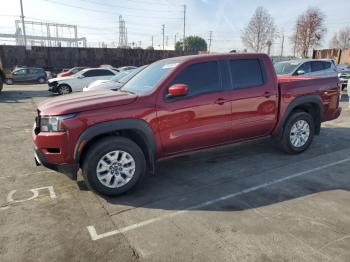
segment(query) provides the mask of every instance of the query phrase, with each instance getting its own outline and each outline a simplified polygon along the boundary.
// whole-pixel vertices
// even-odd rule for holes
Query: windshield
[[[293,62],[282,62],[274,64],[275,70],[277,75],[287,75],[292,74],[295,70],[300,64],[301,63]]]
[[[124,71],[126,72],[121,72],[117,74],[113,77],[112,76],[111,81],[118,82],[119,82],[119,80],[123,78],[130,73],[128,72]]]
[[[164,61],[156,62],[148,66],[129,81],[123,86],[121,90],[138,94],[146,94],[153,90],[155,86],[171,72],[178,64],[178,60]]]

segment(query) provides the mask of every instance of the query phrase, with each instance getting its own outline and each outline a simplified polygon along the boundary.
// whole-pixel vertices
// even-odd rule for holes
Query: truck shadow
[[[260,185],[288,177],[293,174],[338,161],[350,157],[344,154],[341,158],[328,158],[326,162],[318,163],[320,156],[346,149],[350,149],[350,128],[323,128],[321,135],[316,138],[309,150],[299,155],[287,155],[275,148],[269,139],[218,148],[212,150],[165,160],[159,162],[157,175],[148,175],[139,186],[128,194],[117,197],[104,197],[112,209],[118,210],[116,213],[133,208],[141,207],[145,209],[182,210],[191,207],[195,210],[223,210],[230,211],[246,209],[251,207],[265,206],[301,197],[320,192],[334,190],[350,190],[350,179],[348,172],[350,165],[350,160],[346,163],[281,182],[239,194],[239,198],[248,200],[251,206],[249,207],[234,199],[228,200],[229,205],[208,205],[196,208],[197,204],[254,188]]]
[[[48,91],[38,90],[39,91],[27,90],[3,90],[0,94],[0,103],[22,103],[29,99],[36,98],[48,98],[56,96],[54,95]]]

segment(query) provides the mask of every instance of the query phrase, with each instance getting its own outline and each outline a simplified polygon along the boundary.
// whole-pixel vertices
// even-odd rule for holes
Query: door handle
[[[266,98],[270,98],[268,97],[272,96],[272,93],[267,91],[262,95]]]
[[[222,98],[218,98],[215,102],[215,104],[222,105],[226,102],[230,101],[227,99]]]

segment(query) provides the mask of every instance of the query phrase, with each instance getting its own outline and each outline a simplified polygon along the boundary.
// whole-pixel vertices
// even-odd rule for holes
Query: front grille
[[[48,86],[53,87],[57,86],[58,82],[57,84],[57,81],[53,81],[55,82],[48,82]]]

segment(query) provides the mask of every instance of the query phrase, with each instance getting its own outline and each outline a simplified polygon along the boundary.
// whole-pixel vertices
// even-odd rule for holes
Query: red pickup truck
[[[146,172],[154,173],[157,160],[191,151],[269,136],[274,137],[285,151],[292,154],[300,153],[308,148],[314,136],[320,134],[321,122],[335,119],[340,115],[339,100],[339,78],[319,78],[277,77],[270,59],[266,54],[222,54],[218,55],[201,55],[178,57],[158,61],[150,65],[125,84],[118,92],[110,90],[72,94],[47,100],[38,106],[38,114],[33,132],[36,163],[69,175],[74,179],[80,167],[86,184],[99,193],[107,195],[116,195],[126,192],[139,182]]]

